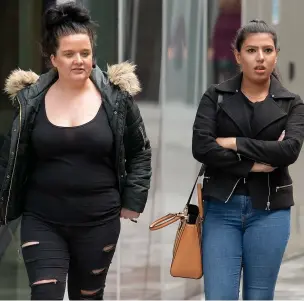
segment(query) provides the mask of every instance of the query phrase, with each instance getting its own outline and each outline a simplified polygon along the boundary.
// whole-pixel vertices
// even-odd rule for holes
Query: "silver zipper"
[[[232,195],[236,187],[241,179],[242,178],[238,179],[236,183],[233,188],[233,189],[228,197],[225,202],[226,204],[228,202]]]
[[[12,174],[11,175],[10,187],[9,188],[8,198],[5,210],[5,216],[4,221],[6,225],[7,223],[7,217],[9,201],[10,201],[11,191],[14,175],[15,169],[18,153],[20,138],[21,133],[22,117],[22,110],[20,101],[17,96],[16,98],[19,104],[19,120],[20,124],[18,136],[17,142],[17,146],[16,148],[14,161]]]
[[[140,125],[139,127],[140,133],[141,133],[144,144],[143,148],[141,149],[144,150],[145,150],[146,139],[145,138],[144,131]]]
[[[270,196],[271,192],[270,183],[270,177],[268,172],[268,198],[267,205],[265,209],[265,210],[270,211]]]
[[[204,175],[203,180],[206,180],[207,184],[209,182],[210,178],[209,176],[205,176]]]
[[[276,188],[276,192],[278,192],[278,190],[289,187],[290,187],[294,184],[287,184],[289,185],[277,186]]]

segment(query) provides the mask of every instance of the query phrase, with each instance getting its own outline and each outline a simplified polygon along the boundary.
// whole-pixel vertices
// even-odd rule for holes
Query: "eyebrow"
[[[259,46],[251,45],[247,45],[246,48],[259,48]],[[274,48],[274,46],[272,45],[264,45],[261,47],[265,47]]]
[[[69,49],[61,51],[64,53],[71,52],[75,52],[73,50]],[[89,52],[92,50],[88,49],[83,49],[80,51],[85,51]]]

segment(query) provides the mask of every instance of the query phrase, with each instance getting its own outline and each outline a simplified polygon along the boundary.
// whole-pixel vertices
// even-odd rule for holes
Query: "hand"
[[[133,220],[139,217],[140,213],[133,211],[130,210],[125,208],[122,208],[120,215],[121,218]]]
[[[209,61],[213,60],[214,56],[214,49],[212,48],[208,48],[207,55],[207,57]]]
[[[251,172],[260,172],[269,173],[273,172],[276,168],[273,167],[265,164],[259,163],[254,163],[253,168],[252,166]]]
[[[278,140],[279,141],[283,141],[285,137],[285,129],[281,134]]]
[[[167,50],[167,54],[170,61],[171,60],[175,57],[175,52],[173,47],[169,47]]]
[[[236,139],[235,137],[223,138],[220,137],[216,139],[216,142],[221,146],[224,148],[229,149],[236,151],[237,151]]]

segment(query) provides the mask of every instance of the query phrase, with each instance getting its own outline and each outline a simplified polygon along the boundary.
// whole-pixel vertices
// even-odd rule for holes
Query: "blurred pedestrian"
[[[214,83],[219,83],[232,77],[236,75],[238,71],[238,67],[236,63],[231,45],[235,36],[237,31],[241,25],[241,0],[219,0],[219,12],[212,34],[211,44],[208,50],[208,59],[212,60],[213,64],[214,72]]]

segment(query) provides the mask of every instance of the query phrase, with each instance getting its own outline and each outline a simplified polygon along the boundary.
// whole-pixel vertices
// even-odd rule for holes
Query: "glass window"
[[[41,19],[44,1],[32,0],[2,0],[0,7],[0,32],[2,41],[5,41],[0,50],[1,63],[0,72],[0,146],[2,146],[4,135],[6,135],[10,127],[13,114],[13,109],[11,103],[8,98],[3,92],[5,80],[12,70],[17,68],[30,69],[40,74],[42,67],[42,62],[40,53]],[[12,222],[8,225],[0,228],[0,299],[5,300],[30,299],[30,293],[28,279],[23,261],[19,253],[20,243],[19,231],[20,219]]]
[[[81,3],[90,10],[90,13],[93,20],[96,21],[99,25],[97,29],[97,44],[96,55],[97,63],[101,69],[106,70],[108,64],[112,64],[117,63],[117,52],[118,46],[117,42],[118,38],[117,29],[118,24],[117,21],[117,15],[118,5],[117,1],[111,0],[78,0],[79,3]]]

